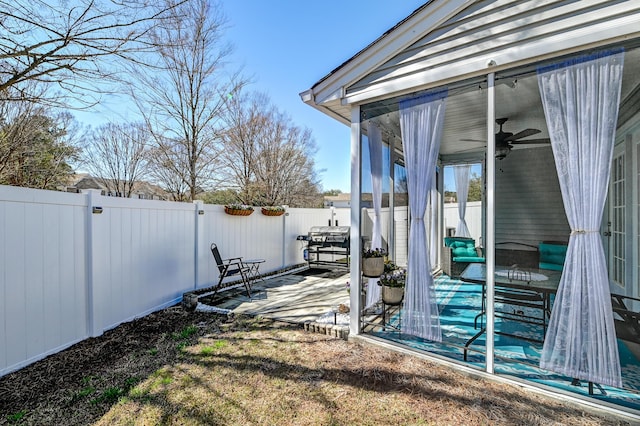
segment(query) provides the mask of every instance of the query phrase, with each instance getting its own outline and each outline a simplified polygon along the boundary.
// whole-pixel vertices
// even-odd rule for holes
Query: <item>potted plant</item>
[[[242,204],[230,204],[224,206],[225,210],[225,213],[232,215],[241,216],[247,216],[253,213],[254,209],[253,207],[248,205]]]
[[[362,256],[362,274],[367,277],[379,277],[384,271],[384,258],[387,254],[385,250],[380,248],[374,249],[368,249],[363,251]]]
[[[382,290],[381,294],[383,302],[388,305],[399,305],[402,301],[404,297],[404,290],[406,283],[406,269],[397,267],[394,263],[388,262],[385,266],[385,270],[378,281],[378,285],[382,286]]]
[[[280,216],[284,214],[286,209],[282,206],[264,206],[260,208],[263,215],[272,216]]]

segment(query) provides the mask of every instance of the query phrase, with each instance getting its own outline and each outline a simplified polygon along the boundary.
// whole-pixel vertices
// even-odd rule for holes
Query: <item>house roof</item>
[[[81,190],[92,189],[96,189],[104,191],[108,191],[108,188],[104,185],[105,180],[96,178],[87,173],[78,173],[70,176],[67,186],[70,187],[74,187]],[[166,199],[168,196],[167,192],[158,186],[144,181],[135,181],[132,193],[137,194],[144,194],[150,196],[154,196],[160,199]],[[114,181],[110,179],[106,179],[109,183]]]
[[[351,199],[351,194],[349,193],[340,193],[340,194],[332,196],[324,196],[324,200],[327,201],[332,201],[336,202],[341,201],[350,201]]]

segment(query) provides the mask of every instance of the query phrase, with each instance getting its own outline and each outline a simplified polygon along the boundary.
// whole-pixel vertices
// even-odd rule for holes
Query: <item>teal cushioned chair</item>
[[[475,246],[475,240],[471,238],[459,237],[445,237],[442,255],[442,271],[451,277],[458,277],[464,270],[469,263],[484,263],[485,261],[481,248]]]
[[[539,254],[540,258],[539,263],[539,269],[544,269],[548,270],[561,271],[563,270],[567,249],[567,244],[563,242],[543,242],[539,244]]]

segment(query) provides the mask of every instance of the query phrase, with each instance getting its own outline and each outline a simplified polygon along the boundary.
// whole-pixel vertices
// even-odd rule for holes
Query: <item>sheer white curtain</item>
[[[381,214],[382,196],[383,153],[382,136],[380,129],[374,121],[369,121],[368,126],[368,140],[372,187],[372,193],[374,213],[371,242],[371,249],[382,248]],[[381,288],[377,284],[378,278],[368,279],[365,308],[369,308],[377,303],[381,295]]]
[[[585,57],[538,70],[538,82],[555,160],[564,205],[571,231],[565,264],[553,309],[540,363],[540,367],[574,378],[618,387],[622,385],[618,351],[611,304],[607,266],[599,230],[606,198],[616,126],[622,76],[624,53],[619,51]]]
[[[430,212],[429,219],[430,226],[426,227],[430,230],[429,243],[431,268],[437,263],[437,254],[439,249],[438,234],[438,213],[437,215],[438,197],[437,184],[434,178],[432,180],[432,187],[431,187],[428,205],[428,211]]]
[[[466,208],[469,189],[470,173],[471,165],[456,165],[454,168],[454,176],[458,205],[459,221],[455,233],[456,236],[465,237],[471,237],[465,218],[466,214]]]
[[[435,292],[424,219],[429,194],[436,171],[436,164],[442,135],[447,94],[447,90],[400,102],[400,120],[406,170],[409,201],[410,219],[408,263],[404,306],[401,325],[403,333],[414,335],[438,342],[442,341],[438,309]]]

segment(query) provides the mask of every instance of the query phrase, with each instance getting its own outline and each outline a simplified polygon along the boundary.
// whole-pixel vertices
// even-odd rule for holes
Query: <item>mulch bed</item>
[[[123,324],[99,337],[86,339],[63,351],[0,378],[0,424],[11,424],[11,419],[19,419],[24,412],[24,419],[17,424],[90,424],[108,411],[119,395],[124,394],[136,384],[136,378],[145,378],[162,366],[176,362],[180,356],[179,342],[192,343],[205,332],[218,329],[221,324],[233,320],[224,315],[196,312],[187,312],[178,305]],[[179,334],[193,323],[198,325],[196,332],[185,339]],[[36,422],[30,421],[30,413],[38,413]],[[131,378],[132,369],[137,373]],[[151,353],[155,356],[142,356]]]

